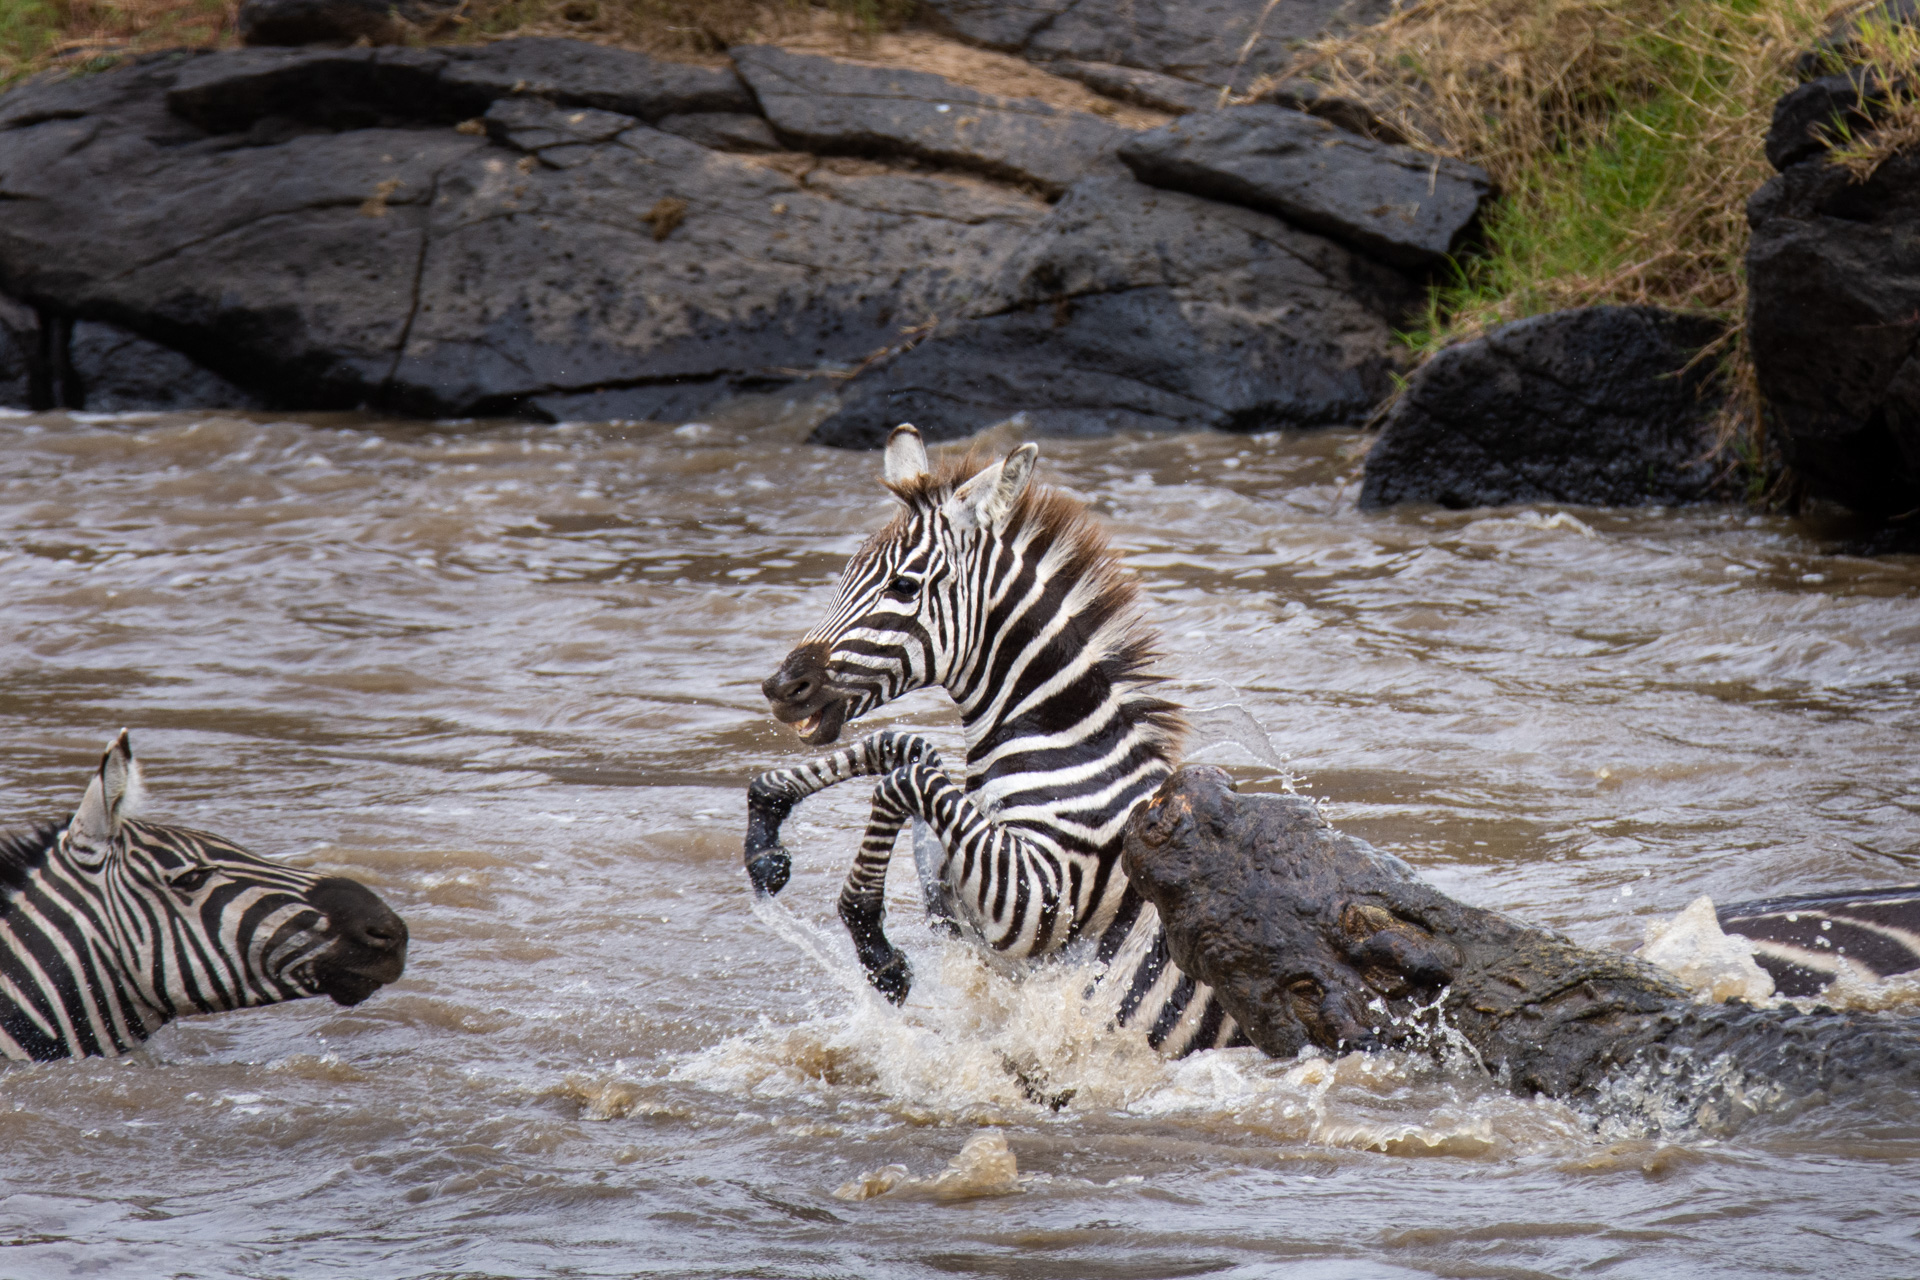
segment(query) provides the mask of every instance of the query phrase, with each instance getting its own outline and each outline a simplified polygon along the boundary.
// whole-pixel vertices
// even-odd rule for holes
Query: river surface
[[[174,1024],[127,1060],[0,1068],[0,1277],[431,1277],[1404,1277],[1920,1275],[1920,1098],[1890,1114],[1811,1099],[1722,1133],[1672,1118],[1600,1125],[1561,1103],[1517,1101],[1483,1079],[1395,1057],[1273,1063],[1246,1049],[1168,1063],[1079,1013],[1077,970],[1015,980],[918,924],[910,858],[896,859],[890,918],[920,977],[902,1011],[865,993],[833,909],[865,812],[853,785],[806,803],[787,828],[797,870],[779,903],[756,914],[739,860],[746,779],[800,751],[768,715],[757,685],[827,604],[837,568],[886,513],[875,457],[804,446],[810,406],[769,401],[706,424],[531,426],[56,414],[0,419],[0,826],[69,813],[113,731],[128,725],[151,786],[146,817],[220,832],[262,853],[364,879],[406,916],[413,936],[407,976],[354,1010],[316,1001]],[[1815,528],[1736,510],[1357,513],[1357,434],[1043,441],[1041,476],[1089,499],[1142,579],[1175,697],[1196,710],[1196,757],[1229,766],[1249,789],[1295,787],[1455,895],[1616,947],[1691,900],[1920,882],[1920,557],[1851,558]],[[921,693],[874,722],[911,723],[957,755],[956,726],[939,696]],[[983,1129],[1018,1162],[929,1183]],[[1028,1101],[1007,1062],[1073,1096],[1057,1113]],[[833,1193],[893,1164],[901,1189],[864,1201]]]

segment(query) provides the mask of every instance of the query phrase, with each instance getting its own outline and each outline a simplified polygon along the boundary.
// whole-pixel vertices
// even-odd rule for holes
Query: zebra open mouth
[[[817,731],[824,714],[818,712],[792,725],[796,733],[805,738]]]

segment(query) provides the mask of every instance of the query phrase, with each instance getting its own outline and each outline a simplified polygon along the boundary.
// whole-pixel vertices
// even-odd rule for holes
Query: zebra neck
[[[984,693],[950,689],[961,708],[967,747],[967,787],[991,806],[1018,793],[1022,807],[1046,804],[1048,794],[1084,813],[1090,799],[1123,777],[1151,788],[1172,769],[1164,734],[1152,719],[1166,704],[1142,694],[1130,681],[1117,685],[1109,675],[1106,657],[1087,645],[1087,628],[1068,618],[1065,624],[1003,635],[974,678]],[[1112,803],[1130,808],[1141,797],[1138,785],[1128,785],[1111,794]]]
[[[87,1056],[116,1057],[136,1048],[171,1017],[148,1000],[136,975],[128,969],[113,933],[113,917],[125,914],[85,876],[54,855],[31,869],[0,907],[0,1057],[19,1060],[47,1060]]]

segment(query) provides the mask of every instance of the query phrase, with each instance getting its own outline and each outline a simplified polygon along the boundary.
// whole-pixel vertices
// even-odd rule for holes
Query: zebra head
[[[113,976],[164,1022],[172,1017],[270,1004],[322,994],[343,1005],[355,1005],[402,975],[408,938],[405,922],[368,888],[345,877],[317,875],[263,859],[216,835],[136,820],[130,816],[141,791],[140,771],[124,730],[108,749],[78,808],[48,849],[46,871],[92,900],[99,917],[88,948],[119,971]]]
[[[905,506],[892,522],[858,551],[843,573],[836,599],[825,621],[808,634],[761,686],[777,719],[792,726],[809,745],[833,744],[847,722],[914,689],[949,683],[972,656],[973,641],[985,627],[986,597],[975,585],[992,579],[991,570],[1031,482],[1038,447],[1024,443],[998,462],[976,470],[967,462],[932,473],[921,436],[905,423],[891,433],[884,452],[884,483]]]

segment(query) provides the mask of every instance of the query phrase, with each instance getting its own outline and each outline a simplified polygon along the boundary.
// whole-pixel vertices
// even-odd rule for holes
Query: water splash
[[[1559,1102],[1514,1098],[1464,1054],[1390,1053],[1326,1057],[1310,1049],[1294,1060],[1272,1060],[1253,1048],[1218,1050],[1169,1061],[1149,1046],[1141,1029],[1115,1027],[1115,1008],[1124,983],[1098,983],[1099,967],[1074,958],[1024,967],[997,963],[974,946],[903,921],[895,941],[911,948],[918,977],[907,1004],[896,1009],[872,992],[844,940],[793,914],[776,901],[756,904],[755,916],[830,977],[830,990],[799,1023],[764,1026],[692,1055],[673,1068],[672,1079],[734,1096],[771,1099],[838,1112],[851,1102],[914,1124],[1076,1123],[1096,1117],[1194,1129],[1220,1140],[1325,1146],[1412,1156],[1437,1155],[1494,1158],[1517,1151],[1563,1151],[1588,1143],[1590,1122]],[[885,1194],[906,1171],[879,1170],[869,1194]]]
[[[1772,977],[1754,961],[1754,944],[1746,937],[1727,935],[1719,926],[1712,898],[1703,894],[1670,919],[1647,921],[1643,944],[1635,955],[1672,972],[1694,991],[1696,1001],[1716,1003],[1735,998],[1759,1005],[1773,998],[1775,987]]]
[[[842,1200],[861,1201],[882,1196],[904,1199],[954,1201],[1010,1194],[1021,1190],[1017,1162],[1003,1133],[996,1129],[982,1129],[969,1137],[959,1152],[939,1174],[925,1178],[913,1176],[905,1164],[891,1164],[868,1172],[836,1188],[832,1195]]]

